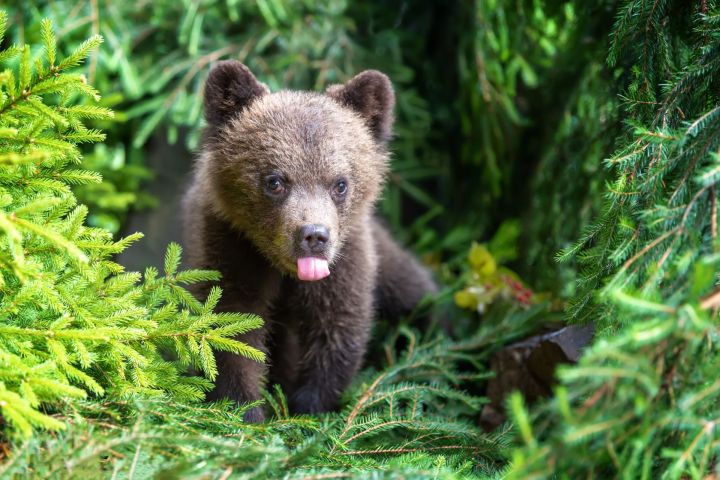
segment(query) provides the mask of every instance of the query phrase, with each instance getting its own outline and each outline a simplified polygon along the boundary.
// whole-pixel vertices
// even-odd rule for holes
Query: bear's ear
[[[250,70],[243,64],[234,60],[220,61],[212,68],[206,81],[204,95],[204,115],[209,124],[215,126],[221,126],[247,106],[256,98],[269,93],[267,86],[257,80]]]
[[[325,93],[343,105],[350,108],[358,113],[365,119],[366,123],[377,140],[383,142],[388,140],[392,133],[392,126],[394,118],[393,112],[395,103],[395,97],[391,82],[387,76],[377,70],[366,70],[355,76],[343,85],[331,85]]]

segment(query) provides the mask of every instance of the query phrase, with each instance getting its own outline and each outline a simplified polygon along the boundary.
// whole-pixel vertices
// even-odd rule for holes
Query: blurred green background
[[[397,116],[390,181],[379,208],[399,238],[433,264],[443,264],[441,276],[459,266],[472,240],[487,240],[499,232],[505,260],[532,285],[565,297],[573,293],[573,265],[557,265],[553,255],[574,240],[593,214],[604,177],[600,161],[612,151],[617,131],[615,73],[602,64],[615,8],[614,1],[585,2],[524,0],[443,1],[408,1],[280,0],[80,1],[19,2],[9,8],[15,38],[5,40],[38,44],[41,18],[49,17],[62,27],[58,34],[66,50],[94,32],[103,34],[105,42],[86,67],[89,82],[104,94],[102,103],[118,112],[115,121],[98,126],[108,133],[108,142],[90,148],[85,157],[89,167],[101,171],[105,182],[78,190],[79,199],[91,206],[91,223],[123,234],[142,230],[147,237],[120,260],[131,269],[158,262],[168,242],[180,239],[177,202],[185,187],[202,126],[202,87],[209,68],[219,59],[234,58],[246,63],[271,89],[323,89],[329,84],[343,82],[365,68],[379,69],[391,77],[397,92]]]

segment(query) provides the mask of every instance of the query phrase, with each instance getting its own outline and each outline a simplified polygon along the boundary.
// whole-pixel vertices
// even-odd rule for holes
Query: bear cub
[[[363,71],[343,85],[330,86],[325,93],[286,91],[273,93],[237,60],[217,63],[208,76],[204,96],[204,114],[208,124],[192,181],[183,203],[185,242],[191,267],[221,271],[223,294],[218,311],[255,313],[266,321],[263,327],[238,338],[268,354],[269,366],[224,351],[216,354],[219,373],[211,398],[228,398],[242,403],[258,400],[266,381],[281,384],[293,413],[319,413],[335,408],[340,395],[362,363],[375,313],[390,319],[411,311],[424,295],[436,289],[429,273],[415,258],[401,248],[374,216],[374,207],[388,170],[389,156],[386,146],[393,123],[394,93],[389,78],[377,71]],[[263,421],[265,412],[259,407],[246,412],[246,421]],[[194,293],[203,297],[211,285],[201,285]]]

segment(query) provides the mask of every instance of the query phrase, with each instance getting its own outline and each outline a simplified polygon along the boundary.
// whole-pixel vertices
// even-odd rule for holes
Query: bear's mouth
[[[330,275],[328,260],[318,257],[308,256],[310,257],[301,257],[297,259],[297,271],[298,279],[304,281],[315,281],[323,279]]]

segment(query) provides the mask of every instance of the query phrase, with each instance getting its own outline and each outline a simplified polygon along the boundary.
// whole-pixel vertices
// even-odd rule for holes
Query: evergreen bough
[[[0,51],[0,199],[0,413],[8,436],[30,437],[36,428],[60,430],[66,425],[46,411],[62,402],[105,395],[115,398],[167,396],[181,400],[201,400],[217,372],[212,349],[231,351],[261,361],[263,353],[233,339],[236,335],[258,327],[262,321],[255,316],[212,312],[222,292],[212,288],[204,305],[194,298],[182,285],[219,279],[216,272],[195,270],[178,272],[181,250],[177,244],[168,246],[163,277],[152,267],[143,274],[126,271],[111,258],[142,236],[138,233],[116,241],[108,231],[86,226],[87,208],[77,202],[71,187],[101,180],[96,172],[81,169],[80,144],[103,140],[102,132],[86,127],[84,121],[111,118],[113,112],[92,103],[100,97],[81,75],[69,72],[103,41],[98,35],[86,40],[65,58],[58,58],[52,24],[42,22],[43,51],[34,56],[28,45],[10,47]],[[0,11],[0,43],[6,31],[7,15]],[[191,366],[204,376],[186,375]]]
[[[412,332],[402,328],[397,337],[391,336],[385,344],[388,365],[381,370],[365,369],[344,395],[340,411],[318,416],[289,416],[286,399],[277,388],[264,399],[270,415],[263,424],[245,424],[242,419],[243,411],[226,402],[202,404],[156,399],[141,399],[75,402],[72,411],[67,414],[69,429],[53,435],[43,434],[13,445],[11,457],[0,463],[0,477],[21,477],[30,471],[38,478],[278,478],[435,479],[492,478],[503,467],[510,437],[507,428],[488,434],[477,425],[476,417],[484,399],[463,391],[463,387],[488,378],[480,364],[499,346],[526,333],[541,311],[538,307],[497,316],[462,342],[424,341]],[[395,342],[405,343],[402,353],[396,353]]]
[[[720,403],[718,313],[720,298],[718,219],[717,205],[720,176],[720,6],[714,1],[625,0],[621,5],[613,31],[608,63],[627,67],[629,82],[623,95],[627,129],[623,146],[606,163],[614,180],[607,185],[603,212],[578,243],[563,253],[561,259],[577,256],[582,267],[577,294],[568,311],[573,319],[595,321],[598,339],[575,367],[560,370],[561,385],[552,401],[536,411],[532,422],[518,395],[510,403],[525,447],[515,452],[511,479],[543,478],[559,474],[566,478],[717,478],[720,449]]]

